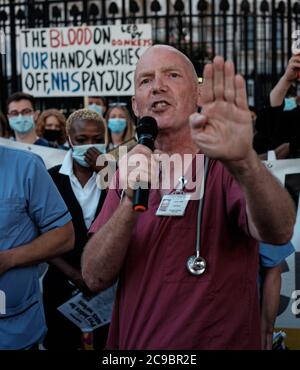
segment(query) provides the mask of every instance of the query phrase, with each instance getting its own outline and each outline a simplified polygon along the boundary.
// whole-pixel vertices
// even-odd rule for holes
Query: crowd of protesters
[[[292,84],[297,81],[300,68],[300,55],[291,58],[285,73],[270,94],[269,100],[263,110],[257,111],[252,107],[252,121],[246,101],[244,85],[235,74],[232,65],[217,58],[204,71],[204,88],[197,97],[197,78],[190,62],[175,49],[162,46],[151,48],[139,62],[136,77],[136,94],[133,100],[133,110],[137,119],[147,115],[156,116],[160,130],[156,149],[169,153],[196,153],[200,150],[210,159],[207,182],[208,198],[219,207],[220,202],[228,208],[218,214],[220,224],[217,230],[209,225],[206,237],[212,243],[217,234],[226,239],[224,249],[216,247],[207,258],[209,263],[208,272],[201,284],[186,272],[171,266],[187,256],[167,245],[177,239],[176,246],[184,240],[194,245],[194,240],[186,235],[194,228],[185,221],[158,221],[154,213],[139,219],[129,210],[133,193],[101,188],[96,180],[99,169],[97,159],[100,154],[107,153],[136,138],[136,121],[126,103],[110,101],[104,97],[88,97],[85,109],[76,109],[67,119],[62,112],[54,108],[38,112],[33,96],[18,91],[7,98],[6,112],[0,114],[0,137],[12,141],[64,150],[65,156],[62,164],[46,171],[40,158],[32,154],[0,145],[0,198],[4,200],[0,206],[0,290],[13,289],[7,299],[8,307],[7,317],[0,317],[0,349],[81,349],[82,332],[56,309],[79,290],[89,298],[120,279],[107,348],[116,349],[200,349],[255,348],[272,349],[272,336],[279,307],[281,263],[295,251],[290,242],[294,219],[292,202],[286,191],[261,167],[253,149],[265,160],[267,151],[274,150],[278,158],[300,158],[300,107],[285,98]],[[232,324],[223,319],[233,307],[224,303],[219,315],[211,311],[218,310],[217,290],[223,290],[224,275],[212,283],[212,275],[222,265],[223,273],[236,283],[247,266],[247,286],[230,287],[233,299],[243,299],[246,288],[253,306],[241,313],[238,308]],[[94,332],[94,349],[104,349],[110,326],[105,325]],[[233,127],[230,135],[217,136],[219,130],[224,130],[220,114]],[[251,171],[244,176],[237,162],[245,162],[251,156]],[[288,230],[270,232],[271,224],[280,225],[284,213]],[[271,209],[267,212],[253,203],[265,195]],[[40,288],[37,267],[42,261],[48,264]],[[164,195],[150,192],[150,211]],[[264,178],[266,183],[254,187],[249,179],[250,175]],[[260,320],[257,316],[255,287],[260,291]],[[226,187],[229,195],[219,200],[215,193]],[[132,153],[151,154],[137,144]],[[196,224],[196,210],[189,207],[190,218]],[[280,207],[279,221],[271,212],[273,207]],[[260,266],[256,252],[256,239],[260,242]],[[236,122],[241,118],[245,120],[243,133]],[[188,117],[203,108],[190,122],[192,132],[191,136]],[[160,241],[169,227],[173,234]],[[232,259],[234,271],[224,267]],[[157,272],[156,285],[148,283]],[[234,143],[240,150],[235,153],[230,146]],[[208,246],[203,242],[203,251],[209,255]],[[161,117],[167,114],[171,127]],[[252,324],[251,333],[242,328]],[[243,151],[243,134],[248,152]],[[224,148],[220,154],[216,142]],[[170,265],[164,264],[163,259],[170,259]],[[194,292],[204,299],[200,303]],[[194,316],[198,324],[188,321]],[[273,198],[266,195],[274,189]],[[204,219],[211,217],[207,210]],[[262,221],[262,214],[269,223]],[[248,263],[239,265],[242,259]]]

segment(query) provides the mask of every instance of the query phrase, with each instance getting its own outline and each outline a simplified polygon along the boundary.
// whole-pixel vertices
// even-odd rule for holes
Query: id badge
[[[156,216],[184,216],[186,208],[191,197],[189,194],[171,194],[163,196],[163,197],[159,206],[159,207],[156,212]]]

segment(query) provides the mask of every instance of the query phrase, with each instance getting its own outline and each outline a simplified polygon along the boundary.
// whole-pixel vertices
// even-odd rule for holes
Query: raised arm
[[[270,94],[270,103],[272,107],[280,106],[283,102],[286,95],[293,81],[297,79],[299,74],[300,68],[300,54],[298,55],[294,55],[289,61],[288,65],[284,74],[273,89],[272,90]]]
[[[193,138],[203,153],[209,157],[220,160],[239,183],[244,193],[247,205],[247,213],[250,232],[254,238],[275,244],[282,244],[288,242],[291,237],[295,220],[295,210],[291,199],[288,193],[270,173],[260,161],[252,147],[252,140],[253,136],[251,118],[247,103],[245,83],[243,77],[235,75],[233,62],[224,62],[222,57],[216,57],[213,63],[205,67],[204,75],[203,104],[202,113],[192,115],[190,120]]]

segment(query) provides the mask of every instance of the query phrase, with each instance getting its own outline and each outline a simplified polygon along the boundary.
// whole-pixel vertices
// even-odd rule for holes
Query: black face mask
[[[57,141],[61,136],[61,133],[63,133],[59,130],[45,129],[44,132],[43,137],[47,140],[53,142]]]

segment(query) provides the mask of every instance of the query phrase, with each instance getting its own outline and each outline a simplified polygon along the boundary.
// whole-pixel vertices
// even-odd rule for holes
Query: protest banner
[[[276,327],[287,333],[287,338],[286,342],[289,348],[294,349],[300,349],[300,207],[299,203],[300,179],[300,159],[288,159],[284,160],[265,161],[265,166],[272,172],[287,189],[291,195],[297,208],[297,215],[292,242],[295,249],[295,253],[288,257],[283,265],[282,278],[282,282],[279,313],[276,322]],[[295,306],[299,306],[299,313],[295,312]],[[284,223],[284,217],[282,221]]]
[[[36,97],[89,96],[130,96],[134,94],[133,80],[136,63],[142,54],[152,43],[152,33],[150,24],[132,25],[88,26],[75,27],[55,28],[26,29],[21,31],[21,56],[22,78],[22,90]]]
[[[52,148],[38,145],[22,143],[7,139],[0,138],[0,145],[13,148],[32,152],[40,156],[43,160],[47,169],[49,169],[57,165],[62,164],[64,158],[67,152],[67,151],[59,149]]]

